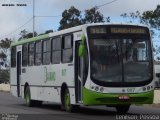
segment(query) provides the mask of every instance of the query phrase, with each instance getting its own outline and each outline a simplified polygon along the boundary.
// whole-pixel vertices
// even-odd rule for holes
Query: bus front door
[[[81,103],[82,101],[82,90],[83,86],[81,85],[83,85],[82,80],[82,72],[81,74],[82,70],[82,58],[78,56],[78,51],[81,41],[77,41],[75,44],[75,89],[76,103]]]
[[[17,52],[17,96],[20,97],[20,93],[21,91],[20,92],[21,86],[21,80],[20,82],[21,76],[20,78],[21,74],[21,52],[19,52],[21,51]]]

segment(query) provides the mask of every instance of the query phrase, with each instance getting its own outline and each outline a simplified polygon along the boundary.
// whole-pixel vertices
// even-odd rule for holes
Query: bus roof
[[[48,38],[50,36],[47,34],[43,34],[45,35],[42,35],[35,37],[27,39],[23,39],[19,41],[11,43],[11,46],[15,46],[27,43],[39,40]]]
[[[83,30],[81,29],[83,28],[81,27],[85,25],[80,25],[80,26],[70,28],[55,32],[42,35],[27,39],[22,39],[22,40],[11,43],[11,46],[15,46],[20,45],[31,42],[40,40],[49,38],[50,37],[61,35],[74,32],[79,31]]]
[[[149,28],[146,26],[141,24],[137,24],[127,23],[128,24],[124,23],[93,23],[91,24],[86,24],[70,28],[55,32],[42,35],[27,39],[22,39],[22,40],[11,43],[11,46],[15,46],[20,45],[31,42],[40,40],[49,38],[50,37],[61,35],[69,33],[81,31],[82,29],[88,27],[88,26],[103,25],[126,25],[137,26],[141,26]]]

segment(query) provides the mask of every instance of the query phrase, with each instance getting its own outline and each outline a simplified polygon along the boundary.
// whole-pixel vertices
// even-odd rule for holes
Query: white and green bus
[[[131,104],[153,104],[154,90],[155,85],[153,77],[154,76],[153,67],[152,44],[149,29],[146,27],[141,25],[123,24],[109,24],[103,23],[101,24],[88,24],[75,27],[55,32],[42,35],[32,38],[19,41],[11,44],[11,62],[10,77],[11,93],[15,96],[24,98],[28,106],[40,105],[44,101],[60,103],[66,111],[72,111],[76,108],[81,105],[89,106],[94,105],[103,105],[116,108],[119,113],[126,113],[129,109]]]

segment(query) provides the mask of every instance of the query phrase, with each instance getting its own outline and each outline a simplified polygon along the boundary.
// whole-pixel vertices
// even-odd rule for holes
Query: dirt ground
[[[0,84],[0,91],[2,91],[9,92],[10,90],[10,84]]]

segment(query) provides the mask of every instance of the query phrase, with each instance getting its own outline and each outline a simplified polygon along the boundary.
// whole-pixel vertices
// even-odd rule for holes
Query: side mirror
[[[79,47],[78,53],[79,57],[83,57],[85,54],[85,45],[81,43]]]
[[[81,38],[82,42],[79,47],[78,53],[79,57],[83,57],[85,54],[85,44],[86,38],[84,34],[81,36]]]

